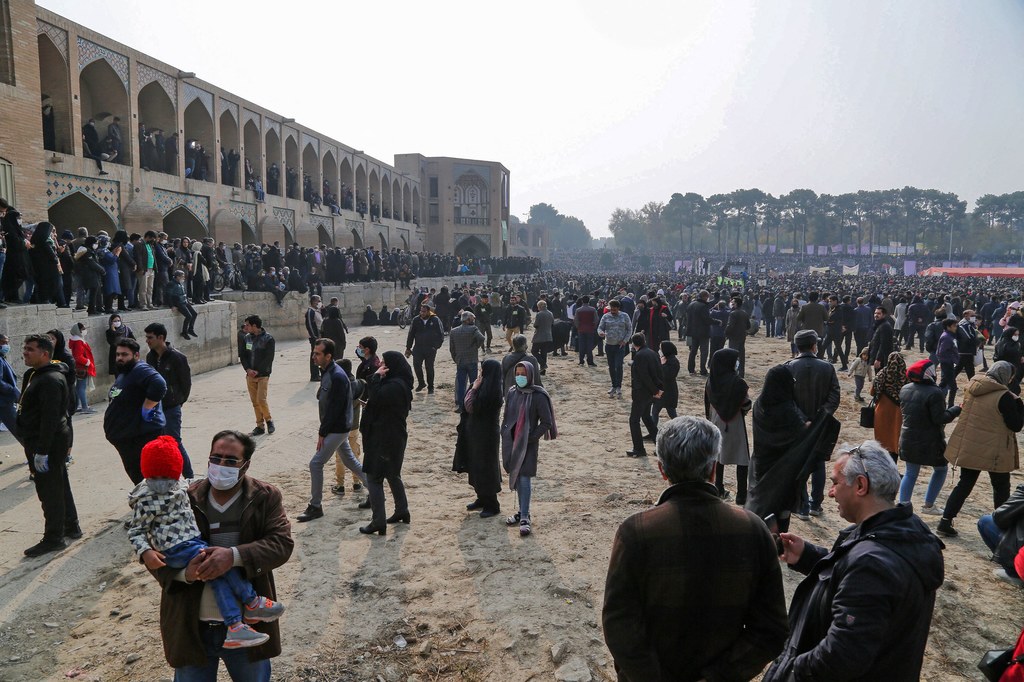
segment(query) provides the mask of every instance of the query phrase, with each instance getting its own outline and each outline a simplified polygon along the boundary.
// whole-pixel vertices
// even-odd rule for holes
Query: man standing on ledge
[[[784,551],[780,558],[792,568],[808,576],[797,586],[789,611],[790,635],[781,655],[762,679],[766,682],[781,682],[785,680],[884,680],[888,682],[918,681],[937,592],[945,577],[941,543],[907,505],[893,505],[901,479],[891,456],[878,442],[869,440],[857,447],[843,448],[832,469],[830,496],[836,500],[841,517],[854,524],[841,532],[830,552],[790,533],[781,533]]]
[[[136,340],[122,337],[117,343],[115,349],[115,366],[117,374],[109,393],[109,403],[104,415],[104,431],[106,439],[115,447],[120,456],[125,470],[134,485],[138,485],[144,478],[141,472],[141,451],[144,445],[161,434],[165,425],[165,418],[160,403],[167,391],[166,382],[156,369],[140,360],[140,348]]]
[[[23,389],[17,409],[17,425],[44,515],[44,533],[42,541],[24,551],[27,557],[36,557],[65,548],[64,537],[77,538],[82,537],[67,471],[66,462],[71,436],[67,412],[70,388],[61,371],[62,363],[52,361],[53,343],[46,335],[33,335],[26,338],[23,347],[23,356],[27,369],[23,381]]]
[[[787,633],[785,599],[776,546],[764,522],[754,514],[721,501],[713,484],[722,435],[714,425],[700,417],[680,417],[663,423],[657,449],[659,471],[669,484],[655,508],[632,515],[618,528],[612,548],[606,583],[603,619],[605,638],[621,682],[638,682],[652,680],[750,680],[780,651]]]
[[[273,434],[275,429],[268,402],[268,389],[275,353],[275,340],[262,326],[262,320],[257,314],[246,317],[243,329],[246,333],[244,351],[242,357],[242,366],[246,373],[246,383],[255,414],[256,427],[249,435],[256,436],[266,433]]]

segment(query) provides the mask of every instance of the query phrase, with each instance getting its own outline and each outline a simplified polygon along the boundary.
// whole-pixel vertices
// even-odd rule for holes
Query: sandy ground
[[[364,537],[357,532],[369,515],[356,507],[362,496],[326,497],[324,518],[292,528],[297,545],[291,561],[277,572],[279,595],[289,609],[283,620],[284,654],[274,662],[274,680],[607,680],[615,677],[599,622],[611,538],[621,520],[653,503],[664,487],[653,458],[637,461],[622,456],[628,447],[628,401],[608,399],[606,367],[580,368],[573,358],[552,358],[545,382],[554,398],[560,436],[541,445],[539,476],[534,482],[534,535],[526,540],[506,528],[501,517],[484,520],[463,508],[474,497],[463,477],[450,472],[457,417],[453,412],[454,365],[439,356],[437,393],[414,400],[404,476],[409,492],[413,524],[390,529],[387,537]],[[102,439],[102,414],[76,419],[75,463],[70,472],[86,537],[48,560],[22,558],[21,550],[37,541],[42,517],[21,455],[8,434],[0,435],[0,680],[161,680],[173,677],[163,659],[157,623],[158,585],[133,558],[123,529],[130,486],[114,450]],[[939,592],[922,679],[980,680],[974,665],[986,649],[1011,645],[1020,629],[1021,592],[994,579],[989,554],[972,526],[991,504],[990,487],[983,476],[957,523],[962,537],[946,541],[946,581]],[[281,486],[290,517],[302,512],[309,496],[307,463],[315,445],[316,407],[306,369],[308,347],[304,341],[281,344],[269,395],[278,433],[260,439],[251,474]],[[252,417],[241,370],[237,365],[197,377],[185,414],[185,441],[201,471],[211,435],[223,427],[251,429]],[[756,396],[766,369],[789,356],[786,342],[755,337],[748,347],[748,379]],[[826,500],[824,517],[794,524],[793,531],[827,545],[844,525],[832,500]],[[858,441],[869,435],[857,425],[858,405],[852,400],[852,381],[843,377],[842,440]],[[702,380],[682,375],[680,414],[702,414]],[[404,331],[374,328],[383,350],[403,347]],[[504,512],[512,513],[515,498],[506,491],[500,496]],[[801,576],[784,570],[788,596]],[[942,503],[954,483],[951,475],[938,503]],[[725,482],[733,490],[735,469],[728,470]]]

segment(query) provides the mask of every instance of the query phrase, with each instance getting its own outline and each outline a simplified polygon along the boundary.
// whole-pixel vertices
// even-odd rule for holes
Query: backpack
[[[925,349],[930,353],[935,353],[937,349],[938,336],[936,332],[937,328],[934,322],[926,328],[925,337]]]

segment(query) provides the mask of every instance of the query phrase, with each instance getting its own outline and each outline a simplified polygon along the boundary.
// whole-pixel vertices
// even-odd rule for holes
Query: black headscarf
[[[388,371],[384,378],[382,383],[396,381],[404,383],[408,392],[410,401],[412,397],[413,375],[412,370],[408,362],[402,354],[396,351],[387,351],[381,356],[383,364],[388,367]]]
[[[504,391],[503,386],[503,378],[500,361],[489,359],[482,362],[481,375],[481,384],[476,393],[474,411],[489,412],[499,409],[502,404]]]
[[[783,402],[795,400],[795,379],[789,366],[785,364],[780,364],[769,369],[765,376],[761,393],[756,402],[767,407]]]
[[[54,232],[54,228],[52,224],[48,222],[40,222],[35,227],[32,235],[30,241],[33,245],[38,247],[45,245],[48,240],[50,240]]]
[[[709,403],[723,420],[727,422],[734,418],[746,400],[748,392],[748,385],[736,372],[736,364],[739,358],[739,353],[736,349],[724,348],[715,352],[712,359],[709,378],[706,389]]]

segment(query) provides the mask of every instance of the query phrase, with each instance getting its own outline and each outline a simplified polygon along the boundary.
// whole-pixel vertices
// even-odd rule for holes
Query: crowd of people
[[[992,511],[976,521],[1005,581],[1024,587],[1024,485],[1010,495],[1010,474],[1019,467],[1016,434],[1024,428],[1021,292],[1006,280],[943,280],[885,275],[772,275],[722,287],[714,268],[698,273],[534,271],[477,284],[410,291],[407,303],[414,312],[403,351],[383,351],[376,336],[364,335],[354,344],[357,363],[346,357],[349,332],[335,300],[324,305],[310,275],[371,277],[378,273],[458,274],[463,264],[449,256],[356,250],[350,272],[348,251],[275,245],[230,248],[223,262],[276,275],[273,286],[306,285],[310,383],[317,382],[318,432],[310,469],[310,494],[299,523],[324,517],[325,465],[335,459],[333,496],[365,490],[366,535],[385,535],[393,524],[412,524],[413,512],[401,475],[415,393],[435,393],[437,353],[447,344],[454,368],[452,404],[459,420],[451,469],[468,475],[471,497],[465,508],[485,519],[498,515],[524,539],[538,531],[530,506],[546,440],[557,438],[556,400],[544,386],[552,356],[573,354],[561,371],[592,373],[604,356],[609,400],[620,400],[628,374],[630,458],[643,458],[652,446],[668,487],[655,507],[624,520],[613,541],[603,608],[604,636],[621,679],[750,679],[771,664],[763,679],[918,679],[943,568],[940,536],[957,538],[956,520],[983,471],[992,483]],[[188,359],[167,343],[167,329],[157,323],[144,329],[149,353],[143,360],[135,334],[114,311],[106,338],[115,379],[103,428],[134,486],[133,547],[163,585],[162,601],[183,620],[162,623],[167,659],[174,668],[196,674],[223,659],[232,671],[265,680],[281,642],[276,622],[283,609],[269,576],[293,550],[280,490],[247,475],[256,440],[276,433],[269,398],[277,345],[258,314],[247,317],[238,337],[238,354],[256,423],[250,434],[222,430],[212,441],[206,478],[197,479],[180,437],[183,404],[189,399]],[[19,390],[8,364],[0,360],[0,397],[13,395],[20,408],[13,416],[0,400],[0,418],[22,442],[44,511],[45,537],[25,554],[41,557],[81,535],[66,467],[73,443],[72,414],[86,406],[77,389],[95,370],[95,355],[77,324],[68,342],[59,330],[28,337],[21,352],[29,369]],[[204,299],[205,279],[195,288],[197,258],[221,262],[215,244],[165,244],[156,233],[100,245],[98,238],[84,234],[83,259],[103,250],[118,262],[127,250],[135,263],[162,249],[176,275],[171,304]],[[840,446],[840,372],[854,379],[854,399],[872,398],[860,417],[874,439]],[[826,492],[849,526],[829,549],[806,542],[792,526],[826,514]],[[766,371],[759,395],[747,384],[746,345],[762,331],[779,360]],[[703,384],[703,416],[677,416],[680,377]],[[806,575],[786,612],[781,562]],[[949,464],[960,468],[960,479],[943,506],[939,499]],[[926,467],[932,474],[920,508],[914,505],[915,482]],[[28,243],[47,245],[54,228],[39,224]],[[502,511],[498,494],[505,486],[515,492],[514,509]],[[192,256],[192,282],[172,258]],[[159,524],[147,516],[155,506],[167,511]],[[196,635],[189,620],[211,622]],[[229,572],[242,565],[252,582]],[[725,486],[733,467],[735,491]]]

